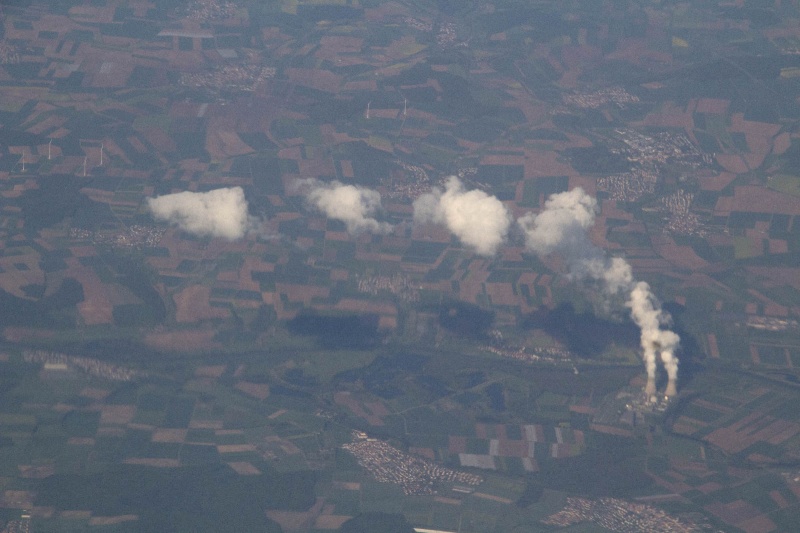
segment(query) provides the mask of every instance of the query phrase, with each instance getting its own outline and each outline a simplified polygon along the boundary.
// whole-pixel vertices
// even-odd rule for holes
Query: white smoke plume
[[[465,244],[471,248],[479,255],[493,256],[500,245],[505,242],[512,219],[509,212],[500,200],[479,190],[465,191],[461,182],[456,176],[450,176],[445,185],[445,190],[435,189],[430,193],[421,196],[413,203],[414,213],[413,217],[415,223],[431,222],[444,225]]]
[[[189,233],[199,236],[218,237],[229,240],[236,240],[244,237],[252,224],[248,211],[248,205],[241,187],[215,189],[207,192],[194,192],[188,191],[160,196],[147,199],[147,206],[155,219],[167,222]]]
[[[377,191],[358,186],[346,184],[336,181],[325,183],[315,179],[307,179],[295,182],[294,190],[302,192],[308,204],[329,218],[344,222],[348,233],[355,234],[366,232],[384,234],[391,232],[393,228],[391,224],[374,219],[374,215],[381,210],[381,196]]]
[[[571,275],[577,279],[590,278],[603,281],[609,293],[615,294],[622,290],[629,289],[633,281],[631,269],[628,263],[622,258],[609,258],[604,251],[591,242],[588,231],[594,224],[598,208],[596,200],[578,187],[570,191],[553,195],[547,200],[544,210],[536,215],[529,213],[518,219],[518,224],[524,232],[526,248],[541,256],[557,252],[567,260]]]
[[[658,302],[653,295],[648,284],[640,281],[636,283],[631,291],[629,300],[626,304],[631,310],[631,315],[635,323],[641,328],[641,344],[643,351],[643,356],[647,369],[648,377],[655,377],[656,356],[659,351],[670,382],[674,384],[677,380],[678,366],[678,360],[674,355],[680,340],[677,334],[669,330],[661,329],[661,326],[669,323],[669,316],[663,312]]]
[[[630,265],[623,258],[609,258],[605,252],[591,242],[587,231],[593,226],[598,208],[596,200],[579,187],[570,191],[552,195],[546,202],[543,211],[535,215],[530,213],[520,218],[518,223],[524,233],[526,248],[540,256],[556,252],[566,259],[572,276],[579,279],[589,278],[601,281],[611,295],[624,290],[630,294],[626,305],[631,311],[631,317],[640,329],[643,356],[649,380],[655,380],[656,358],[659,353],[668,374],[673,393],[677,377],[678,361],[674,354],[679,342],[679,336],[670,330],[662,329],[669,321],[669,315],[663,311],[647,283],[634,281]]]

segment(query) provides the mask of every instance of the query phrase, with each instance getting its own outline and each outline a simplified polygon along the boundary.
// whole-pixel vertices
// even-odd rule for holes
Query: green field
[[[800,196],[800,176],[785,174],[779,174],[768,177],[767,182],[768,187],[780,192],[794,196]]]

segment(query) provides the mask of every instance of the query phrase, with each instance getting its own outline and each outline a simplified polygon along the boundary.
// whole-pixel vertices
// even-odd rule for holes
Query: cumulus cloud
[[[582,249],[588,246],[593,246],[587,237],[587,231],[594,223],[597,210],[597,203],[595,199],[586,193],[580,188],[576,188],[570,191],[552,195],[546,202],[544,210],[538,214],[529,213],[519,219],[518,223],[525,233],[525,244],[528,249],[542,255],[546,255],[555,251],[566,252],[572,255],[583,253]]]
[[[304,194],[307,204],[331,219],[340,221],[345,224],[348,233],[355,234],[366,232],[384,234],[392,231],[393,226],[388,223],[379,221],[374,217],[382,208],[380,194],[374,190],[358,186],[346,184],[336,181],[325,183],[315,179],[297,181],[294,186],[295,190]]]
[[[505,242],[512,219],[511,215],[500,200],[479,190],[465,191],[462,183],[456,176],[450,176],[445,185],[445,190],[435,189],[430,193],[421,196],[413,203],[415,223],[431,223],[443,224],[462,242],[480,255],[493,256],[501,244]]]
[[[626,306],[631,310],[631,317],[640,329],[640,338],[646,370],[649,378],[648,387],[654,387],[657,355],[660,354],[670,380],[669,393],[673,393],[677,377],[678,361],[674,354],[680,340],[678,335],[662,326],[669,325],[669,315],[665,313],[647,283],[634,281],[631,266],[622,258],[611,258],[601,249],[591,242],[588,231],[594,224],[598,208],[596,200],[579,187],[570,191],[552,195],[546,202],[543,210],[537,214],[528,213],[517,221],[525,236],[526,249],[543,256],[556,252],[566,259],[571,274],[575,279],[590,278],[602,282],[607,292],[613,295],[623,290],[629,294]]]
[[[220,237],[229,240],[236,240],[244,237],[251,225],[247,204],[242,187],[214,189],[207,192],[192,192],[188,191],[160,196],[147,199],[147,205],[154,219],[170,223],[189,233],[200,236]]]

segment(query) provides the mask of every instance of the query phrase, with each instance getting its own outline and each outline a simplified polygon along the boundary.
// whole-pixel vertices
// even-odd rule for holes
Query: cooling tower
[[[649,398],[651,396],[655,395],[656,391],[656,387],[655,380],[654,378],[648,378],[644,391],[645,395]]]
[[[668,397],[673,397],[677,395],[677,391],[676,384],[675,380],[669,380],[665,391],[665,395]]]

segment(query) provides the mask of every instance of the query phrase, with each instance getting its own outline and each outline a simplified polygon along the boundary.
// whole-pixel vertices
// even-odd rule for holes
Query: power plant
[[[536,215],[529,213],[516,221],[524,233],[527,249],[541,256],[556,252],[566,259],[573,280],[588,278],[601,282],[608,297],[615,298],[620,292],[629,294],[624,304],[630,311],[630,316],[640,330],[640,345],[642,349],[642,357],[647,373],[646,395],[648,399],[656,394],[656,366],[659,355],[667,373],[669,381],[664,394],[669,397],[677,396],[678,360],[674,354],[678,347],[680,339],[676,333],[663,327],[669,325],[670,315],[662,310],[659,301],[652,292],[648,283],[634,279],[630,264],[622,257],[611,257],[589,240],[589,230],[594,224],[598,208],[597,201],[580,188],[551,195],[546,202],[544,210]]]

